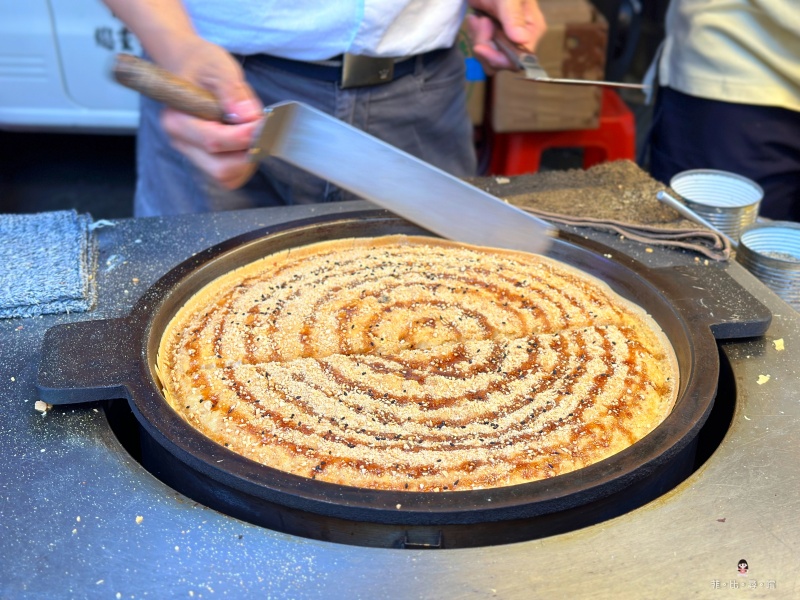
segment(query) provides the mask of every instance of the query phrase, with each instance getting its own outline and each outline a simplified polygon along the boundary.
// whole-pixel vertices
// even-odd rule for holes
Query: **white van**
[[[0,0],[0,129],[17,130],[123,133],[134,133],[138,120],[138,95],[116,83],[109,74],[114,55],[119,52],[140,53],[140,43],[100,0]]]

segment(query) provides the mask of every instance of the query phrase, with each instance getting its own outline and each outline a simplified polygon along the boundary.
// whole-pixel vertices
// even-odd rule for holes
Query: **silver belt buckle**
[[[342,63],[342,74],[340,88],[350,88],[368,86],[392,82],[394,73],[394,59],[349,54],[345,54]]]

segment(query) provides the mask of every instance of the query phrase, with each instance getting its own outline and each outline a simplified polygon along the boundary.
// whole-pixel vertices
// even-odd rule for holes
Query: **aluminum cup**
[[[773,221],[750,225],[742,231],[736,255],[738,261],[748,270],[796,310],[800,311],[800,224],[795,222]]]
[[[763,195],[763,189],[755,182],[745,177],[725,171],[709,169],[694,169],[676,174],[670,181],[670,187],[683,198],[688,207],[734,240],[738,240],[743,228],[755,222]]]

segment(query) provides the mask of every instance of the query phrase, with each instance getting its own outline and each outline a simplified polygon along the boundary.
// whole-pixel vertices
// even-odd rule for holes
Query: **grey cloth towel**
[[[619,221],[611,219],[598,219],[587,217],[571,217],[530,208],[522,208],[527,212],[551,222],[578,227],[589,227],[600,230],[613,232],[640,243],[693,251],[700,253],[716,261],[726,261],[730,259],[732,251],[732,246],[727,238],[711,230],[701,226],[693,228],[670,228]]]
[[[46,314],[88,311],[95,299],[94,272],[96,268],[96,247],[90,226],[92,221],[90,215],[80,215],[75,210],[30,214],[0,214],[0,318],[28,317]]]

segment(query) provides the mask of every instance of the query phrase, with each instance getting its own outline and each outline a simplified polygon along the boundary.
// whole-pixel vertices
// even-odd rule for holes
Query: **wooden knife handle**
[[[117,82],[150,98],[161,102],[175,109],[209,121],[225,122],[224,112],[214,95],[208,91],[176,76],[152,63],[129,54],[117,54],[112,74]]]
[[[499,22],[495,21],[496,25],[493,36],[493,40],[498,48],[507,56],[513,65],[520,69],[524,69],[522,61],[522,57],[530,53],[528,50],[511,40],[502,29]]]

